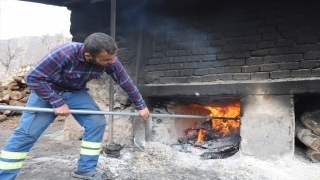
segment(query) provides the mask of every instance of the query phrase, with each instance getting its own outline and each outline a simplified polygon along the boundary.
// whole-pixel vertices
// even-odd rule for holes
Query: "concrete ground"
[[[216,180],[264,180],[303,180],[307,179],[320,180],[320,164],[312,162],[306,158],[303,149],[296,149],[295,158],[283,159],[278,159],[260,160],[253,157],[243,157],[238,153],[231,157],[224,159],[203,160],[197,156],[186,153],[178,152],[171,147],[163,144],[150,142],[145,144],[145,148],[143,151],[138,148],[123,148],[120,158],[111,158],[101,155],[97,169],[105,172],[112,177],[113,180],[180,180]],[[16,180],[76,180],[69,174],[76,169],[76,164],[79,153],[80,145],[81,141],[63,141],[63,121],[55,121],[45,132],[39,139],[28,155]],[[11,117],[8,121],[0,122],[0,148],[1,150],[7,140],[11,135],[15,127],[17,127],[19,122],[19,116],[15,117]]]

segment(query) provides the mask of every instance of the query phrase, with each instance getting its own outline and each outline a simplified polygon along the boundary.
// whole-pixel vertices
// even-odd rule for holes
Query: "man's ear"
[[[88,62],[89,61],[92,59],[92,56],[88,53],[84,53],[85,58]]]

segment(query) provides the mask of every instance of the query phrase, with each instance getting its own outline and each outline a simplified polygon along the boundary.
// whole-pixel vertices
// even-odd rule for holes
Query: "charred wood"
[[[191,140],[192,141],[196,139],[198,137],[199,129],[195,129],[189,128],[184,131],[184,135],[183,137],[179,137],[178,140],[179,143],[187,143]]]
[[[229,137],[221,138],[216,140],[212,140],[203,142],[195,142],[194,145],[196,147],[198,147],[210,150],[212,152],[219,152],[224,150],[227,149],[238,146],[237,144],[240,142],[240,136],[232,136],[234,137]]]
[[[239,151],[239,142],[237,143],[233,146],[227,147],[224,149],[220,151],[216,152],[206,152],[200,155],[201,158],[204,159],[223,159],[229,157],[233,155]]]

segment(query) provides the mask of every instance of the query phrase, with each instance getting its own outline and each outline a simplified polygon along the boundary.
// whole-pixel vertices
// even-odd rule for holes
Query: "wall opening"
[[[191,118],[153,118],[151,132],[151,140],[168,144],[180,151],[198,154],[203,158],[210,159],[219,159],[228,157],[239,151],[240,137],[240,97],[203,97],[199,98],[195,97],[176,97],[174,98],[154,98],[150,101],[154,112],[159,113],[180,114],[189,115],[212,116],[212,118],[201,119]]]

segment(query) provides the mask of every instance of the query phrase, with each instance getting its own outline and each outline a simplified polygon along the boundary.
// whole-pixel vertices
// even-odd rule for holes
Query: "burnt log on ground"
[[[198,137],[199,129],[195,129],[189,128],[184,131],[184,136],[178,138],[178,142],[181,143],[188,143],[189,141],[193,141]]]
[[[229,157],[233,155],[239,151],[239,146],[240,142],[238,142],[233,145],[228,147],[224,147],[224,148],[217,152],[212,151],[206,152],[200,155],[201,158],[204,159],[223,159]]]
[[[312,130],[315,134],[320,135],[320,110],[316,110],[314,111],[310,111],[306,112],[301,115],[301,121],[307,128]]]

